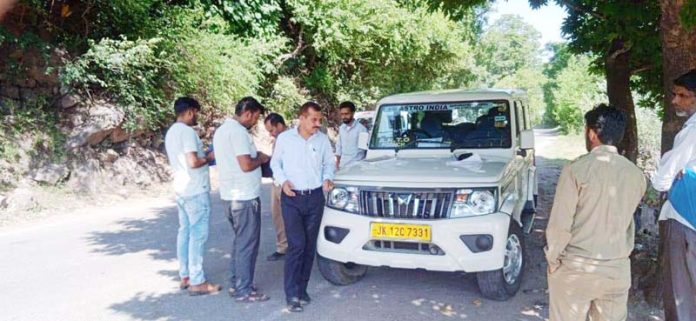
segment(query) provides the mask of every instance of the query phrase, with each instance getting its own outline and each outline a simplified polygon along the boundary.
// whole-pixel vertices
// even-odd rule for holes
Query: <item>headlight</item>
[[[331,191],[328,196],[327,205],[328,207],[344,211],[355,213],[359,213],[359,192],[357,187],[347,187],[335,186]]]
[[[496,199],[494,190],[460,189],[456,191],[455,198],[450,216],[450,218],[455,218],[472,216],[490,214],[496,210]]]

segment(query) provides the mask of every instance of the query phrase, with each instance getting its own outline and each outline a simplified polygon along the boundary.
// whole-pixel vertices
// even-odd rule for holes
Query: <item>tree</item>
[[[644,96],[651,98],[659,97],[659,88],[655,80],[660,78],[660,44],[657,37],[658,31],[659,8],[655,1],[647,0],[630,1],[626,0],[553,0],[558,4],[567,9],[568,15],[563,24],[563,32],[569,39],[569,49],[576,53],[591,53],[596,58],[593,62],[594,71],[605,75],[609,103],[624,111],[628,119],[626,134],[618,147],[625,156],[635,162],[638,153],[637,129],[635,113],[635,105],[632,95],[632,89],[653,94]],[[546,4],[549,0],[529,0],[534,8]],[[638,75],[642,76],[639,78],[631,78]]]
[[[671,93],[672,85],[672,80],[687,71],[696,67],[696,23],[696,1],[676,0],[678,1],[660,0],[661,13],[660,26],[660,38],[662,46],[663,80],[663,89],[665,93]],[[671,94],[665,94],[661,149],[663,153],[671,149],[677,132],[681,129],[684,120],[676,117],[671,101]]]

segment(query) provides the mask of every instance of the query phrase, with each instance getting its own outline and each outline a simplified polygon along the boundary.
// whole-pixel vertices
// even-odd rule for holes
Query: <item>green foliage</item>
[[[283,16],[282,5],[284,1],[278,0],[240,0],[236,1],[212,0],[201,0],[201,3],[205,8],[209,16],[220,16],[229,22],[228,29],[229,33],[250,37],[260,36],[263,37],[276,37],[279,33],[279,27]]]
[[[268,98],[265,102],[266,107],[282,115],[286,119],[292,119],[296,117],[296,113],[300,105],[307,101],[308,98],[297,85],[293,79],[286,76],[284,76],[277,79],[273,85],[272,90]]]
[[[84,54],[74,61],[70,62],[61,70],[60,79],[64,86],[72,87],[87,95],[98,93],[112,98],[119,103],[119,107],[123,109],[125,114],[125,129],[132,130],[141,127],[155,129],[163,125],[170,115],[169,110],[166,106],[167,98],[168,76],[173,64],[165,52],[161,50],[162,38],[142,39],[133,41],[124,38],[120,40],[104,39],[97,43],[90,41],[90,49]]]
[[[551,101],[550,111],[554,121],[566,133],[577,133],[584,127],[584,121],[583,117],[584,113],[598,104],[606,101],[606,97],[603,92],[605,86],[602,78],[596,75],[590,74],[588,71],[591,61],[590,57],[584,56],[570,56],[567,60],[567,66],[559,71],[554,80],[555,84]]]
[[[484,32],[476,53],[477,61],[486,71],[480,78],[485,86],[494,86],[500,79],[512,76],[523,68],[536,69],[540,67],[540,46],[539,41],[542,35],[534,27],[528,24],[518,15],[503,15]]]
[[[33,156],[49,156],[49,160],[53,162],[61,162],[65,160],[66,154],[64,147],[66,136],[57,128],[58,118],[55,111],[49,110],[47,97],[38,96],[27,101],[21,106],[11,100],[0,100],[0,106],[3,106],[4,121],[0,123],[0,158],[11,163],[19,159],[21,151],[20,143],[29,137],[34,139],[33,144],[28,152]]]
[[[696,0],[686,0],[682,8],[680,13],[680,17],[682,24],[684,24],[685,29],[691,29],[696,28]]]
[[[294,21],[304,28],[305,37],[311,44],[311,50],[306,57],[311,70],[304,84],[313,91],[328,95],[334,99],[339,95],[350,96],[357,92],[369,94],[375,91],[371,89],[378,86],[381,94],[446,87],[456,87],[465,85],[472,80],[471,70],[473,63],[470,45],[463,40],[467,38],[467,30],[450,19],[444,12],[421,6],[413,8],[400,6],[396,1],[296,0],[288,2],[293,6]]]

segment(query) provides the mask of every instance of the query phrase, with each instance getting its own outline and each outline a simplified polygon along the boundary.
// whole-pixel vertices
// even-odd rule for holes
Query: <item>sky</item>
[[[562,22],[567,13],[563,9],[551,1],[547,5],[535,10],[531,9],[527,0],[496,0],[489,15],[489,23],[496,21],[502,14],[516,14],[522,16],[525,21],[535,27],[542,35],[541,44],[543,45],[549,42],[556,42],[563,41],[560,30]]]

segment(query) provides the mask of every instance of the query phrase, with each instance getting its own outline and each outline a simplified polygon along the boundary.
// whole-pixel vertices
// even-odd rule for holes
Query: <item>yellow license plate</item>
[[[429,242],[431,239],[431,226],[427,225],[400,224],[378,223],[371,223],[371,237],[374,239],[401,240],[407,240],[424,241]]]

